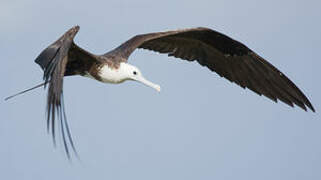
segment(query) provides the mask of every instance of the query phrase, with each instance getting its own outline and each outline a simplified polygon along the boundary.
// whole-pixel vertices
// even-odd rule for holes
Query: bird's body
[[[104,83],[107,83],[118,84],[123,82],[127,79],[123,76],[125,75],[124,70],[124,63],[120,64],[118,68],[114,68],[114,67],[104,63],[100,63],[102,64],[93,65],[95,66],[89,68],[88,70],[81,74],[82,75],[86,77],[88,77]]]
[[[128,79],[127,77],[127,73],[126,72],[128,68],[126,63],[121,63],[117,69],[115,68],[109,67],[111,66],[105,65],[101,66],[100,71],[99,69],[98,75],[101,81],[105,83],[114,83],[116,84],[121,83]]]
[[[55,122],[58,117],[64,144],[68,157],[69,153],[68,144],[75,150],[66,119],[63,102],[63,77],[68,76],[79,75],[91,78],[106,83],[121,83],[127,80],[132,80],[140,82],[157,90],[160,91],[160,86],[145,79],[139,69],[132,65],[128,64],[128,58],[135,49],[140,48],[167,54],[188,61],[197,61],[200,65],[208,67],[212,71],[244,88],[247,88],[276,102],[278,99],[291,106],[296,105],[307,111],[307,107],[314,111],[314,109],[311,103],[298,87],[276,68],[243,44],[219,32],[206,28],[195,28],[146,34],[143,34],[135,36],[111,51],[102,55],[95,55],[77,46],[73,40],[80,27],[76,26],[69,30],[55,42],[48,47],[36,58],[35,62],[41,66],[44,71],[44,81],[43,85],[49,85],[47,104],[47,119],[48,129],[52,134],[55,142]]]

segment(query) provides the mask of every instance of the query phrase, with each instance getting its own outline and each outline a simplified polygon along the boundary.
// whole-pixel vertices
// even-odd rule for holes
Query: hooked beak
[[[155,89],[156,89],[159,93],[161,89],[159,85],[157,84],[155,84],[147,80],[142,76],[138,76],[138,77],[133,78],[133,80],[138,81],[144,84],[145,85]]]

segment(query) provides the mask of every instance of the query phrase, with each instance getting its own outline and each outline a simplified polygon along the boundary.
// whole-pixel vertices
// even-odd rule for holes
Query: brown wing
[[[193,28],[182,30],[138,35],[132,38],[111,52],[109,53],[121,55],[126,62],[132,52],[137,48],[141,48],[167,54],[179,58],[190,61],[197,60],[201,65],[206,67],[233,82],[244,88],[248,88],[260,95],[262,94],[276,102],[278,99],[291,106],[295,104],[305,110],[307,105],[313,112],[314,110],[312,105],[304,94],[282,73],[276,68],[254,52],[243,44],[223,34],[207,28]]]
[[[97,61],[96,57],[88,52],[78,47],[73,41],[74,38],[80,27],[76,26],[69,30],[60,38],[55,42],[47,48],[36,58],[35,62],[41,66],[44,71],[44,75],[43,78],[45,82],[45,88],[48,83],[49,85],[47,100],[47,124],[48,132],[51,132],[53,139],[55,145],[55,130],[56,126],[60,127],[62,135],[63,142],[67,156],[70,158],[69,145],[73,150],[76,156],[77,155],[67,121],[65,111],[63,99],[63,77],[71,75],[82,74],[93,63]]]

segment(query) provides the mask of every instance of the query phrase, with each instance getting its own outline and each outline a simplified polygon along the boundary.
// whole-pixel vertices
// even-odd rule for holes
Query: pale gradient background
[[[171,0],[151,1],[112,0],[83,2],[62,0],[54,1],[32,0],[33,1],[0,0],[0,21],[1,99],[18,91],[41,82],[42,72],[39,66],[34,63],[35,57],[45,48],[71,27],[78,24],[81,28],[75,40],[80,46],[96,54],[101,54],[115,47],[135,34],[189,27],[205,26],[220,31],[244,43],[277,67],[299,86],[312,102],[318,113],[306,112],[298,108],[291,108],[282,103],[276,104],[264,97],[260,97],[250,91],[242,89],[195,63],[191,63],[141,50],[135,52],[130,59],[130,63],[138,66],[147,78],[162,86],[161,94],[138,83],[129,82],[119,85],[104,84],[82,77],[73,77],[65,79],[65,98],[68,118],[82,162],[68,163],[61,147],[54,150],[50,136],[46,134],[45,110],[46,92],[39,89],[8,102],[0,101],[0,179],[27,180],[54,180],[75,179],[79,180],[100,179],[125,180],[129,179],[146,180],[259,180],[317,180],[321,179],[321,96],[320,73],[321,31],[321,3],[317,0],[267,0],[263,1],[253,0],[234,1],[222,0],[175,1]]]

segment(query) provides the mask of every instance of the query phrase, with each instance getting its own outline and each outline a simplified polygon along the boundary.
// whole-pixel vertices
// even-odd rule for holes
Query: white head
[[[131,80],[137,81],[142,83],[147,86],[151,87],[155,89],[156,89],[159,93],[161,89],[159,85],[157,84],[155,84],[145,79],[142,74],[140,70],[136,67],[127,63],[122,64],[122,65],[124,69],[127,73],[128,79]]]
[[[120,63],[120,64],[119,68],[115,69],[110,68],[107,66],[102,67],[102,68],[100,71],[100,75],[102,79],[103,82],[114,83],[120,83],[126,80],[132,80],[140,82],[159,91],[160,91],[160,86],[149,81],[145,79],[139,69],[136,67],[127,63]]]

